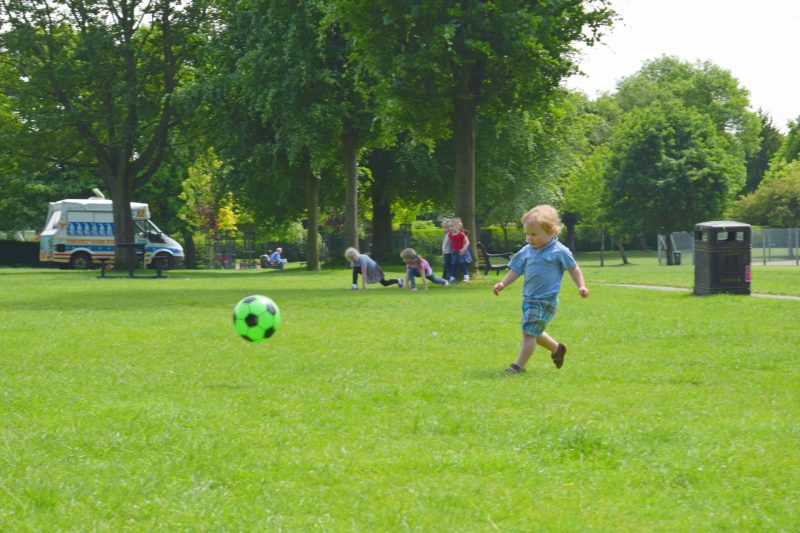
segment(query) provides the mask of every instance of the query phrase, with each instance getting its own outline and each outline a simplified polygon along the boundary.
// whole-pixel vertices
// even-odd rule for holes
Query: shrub
[[[487,226],[480,229],[480,240],[490,253],[509,252],[515,252],[525,244],[525,237],[523,228],[516,226],[508,226],[504,229],[499,226]]]
[[[432,227],[425,229],[413,229],[410,244],[422,257],[437,256],[441,256],[441,247],[444,236],[443,231],[439,228]]]

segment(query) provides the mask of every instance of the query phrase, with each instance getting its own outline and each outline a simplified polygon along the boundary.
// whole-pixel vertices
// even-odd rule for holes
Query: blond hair
[[[558,235],[563,227],[557,210],[552,206],[546,204],[542,204],[536,206],[523,215],[521,219],[523,226],[532,223],[538,223],[549,235]]]
[[[405,262],[413,261],[417,261],[421,259],[421,258],[413,248],[405,248],[400,254],[401,259]]]
[[[344,257],[352,261],[358,258],[359,254],[359,252],[356,248],[352,247],[350,247],[345,250]]]

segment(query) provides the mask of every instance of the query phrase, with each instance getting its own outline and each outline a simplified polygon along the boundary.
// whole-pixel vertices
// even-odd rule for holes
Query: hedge
[[[31,267],[43,266],[39,261],[39,242],[27,242],[11,240],[0,240],[0,265],[18,267],[22,266]]]

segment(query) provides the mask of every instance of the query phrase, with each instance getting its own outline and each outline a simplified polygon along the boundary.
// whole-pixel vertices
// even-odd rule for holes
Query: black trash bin
[[[695,268],[694,295],[703,295],[720,293],[751,294],[751,225],[733,221],[711,221],[696,224],[694,228]]]
[[[676,252],[673,252],[673,264],[676,265],[681,265],[682,252],[678,251],[674,251]]]

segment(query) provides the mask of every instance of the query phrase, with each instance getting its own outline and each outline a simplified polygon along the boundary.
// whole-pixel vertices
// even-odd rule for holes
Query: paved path
[[[752,261],[752,265],[763,266],[797,266],[798,262],[795,260],[776,260],[770,261],[768,260],[765,264],[762,259],[756,261]]]
[[[598,283],[596,284],[601,285],[632,288],[656,290],[668,292],[674,292],[691,293],[692,289],[677,287],[632,284],[612,283]],[[759,293],[750,293],[754,297],[776,299],[800,301],[800,296]]]

